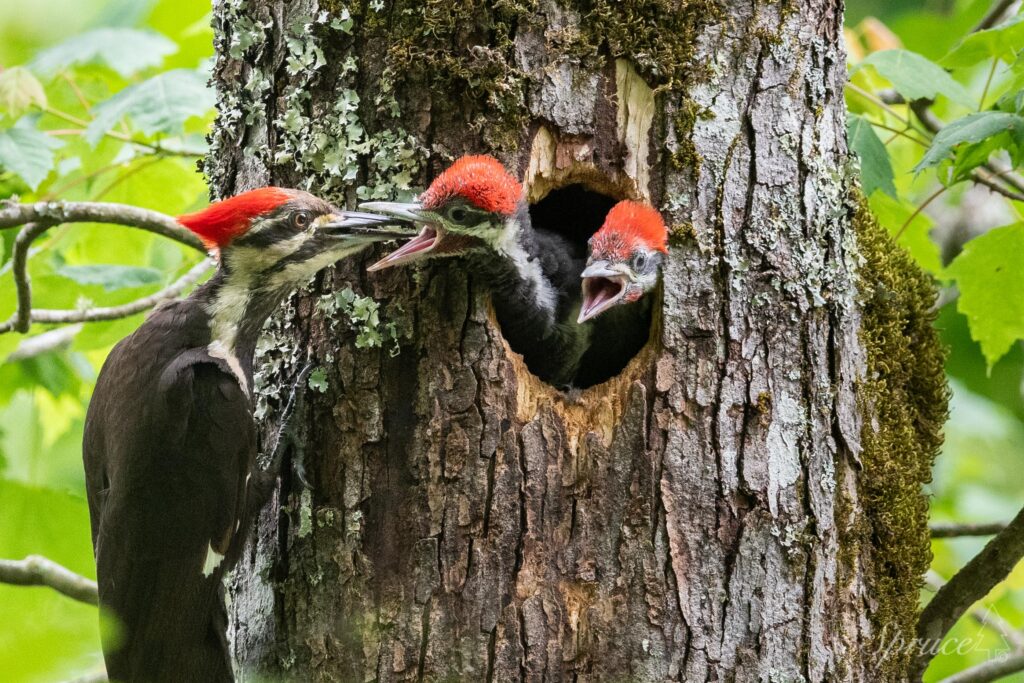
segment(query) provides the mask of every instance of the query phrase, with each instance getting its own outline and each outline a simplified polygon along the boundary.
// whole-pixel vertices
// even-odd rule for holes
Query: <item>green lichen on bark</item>
[[[852,217],[862,263],[858,273],[862,322],[860,337],[867,356],[867,372],[858,389],[863,420],[861,461],[864,469],[858,486],[868,522],[859,532],[859,543],[869,544],[870,552],[859,554],[866,563],[875,607],[870,611],[876,641],[914,643],[920,587],[931,560],[928,526],[928,501],[921,488],[931,480],[931,468],[942,442],[942,428],[947,416],[948,392],[944,369],[945,351],[934,328],[934,284],[905,251],[897,246],[871,213],[862,194],[852,198]],[[878,668],[886,681],[904,678],[910,647],[884,649],[888,657]]]

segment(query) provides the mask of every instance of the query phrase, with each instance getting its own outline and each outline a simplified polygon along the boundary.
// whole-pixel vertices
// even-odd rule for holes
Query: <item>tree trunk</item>
[[[930,328],[931,286],[864,211],[854,189],[846,146],[841,2],[674,0],[335,1],[224,0],[215,6],[220,102],[208,172],[219,196],[270,183],[302,187],[340,202],[412,195],[458,154],[492,152],[523,177],[530,197],[559,219],[551,224],[579,236],[595,229],[608,202],[627,196],[651,201],[672,225],[672,246],[648,346],[613,380],[569,395],[542,384],[504,343],[484,289],[457,261],[369,276],[362,269],[377,252],[339,264],[270,323],[260,353],[258,415],[271,435],[300,366],[315,367],[293,415],[291,466],[231,582],[232,637],[239,672],[301,680],[851,680],[901,680],[909,653],[888,644],[913,632],[919,580],[929,560],[924,496],[945,405],[941,353]]]

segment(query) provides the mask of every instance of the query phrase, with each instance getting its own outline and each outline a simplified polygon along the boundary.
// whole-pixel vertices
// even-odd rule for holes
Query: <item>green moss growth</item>
[[[703,107],[694,101],[684,96],[674,120],[677,148],[670,159],[675,169],[691,169],[695,178],[699,173],[703,160],[690,136],[698,120],[709,120],[714,118],[714,113],[709,109]]]
[[[897,636],[914,643],[920,586],[931,561],[927,500],[921,489],[931,478],[931,467],[941,445],[949,395],[944,370],[945,351],[933,326],[935,293],[932,281],[892,239],[871,213],[863,196],[858,193],[852,200],[853,223],[863,264],[858,274],[862,318],[861,339],[867,354],[867,374],[857,391],[864,422],[862,433],[860,496],[867,515],[867,527],[852,532],[872,550],[860,553],[876,605],[871,614],[875,636],[891,643]],[[879,664],[879,680],[902,680],[911,653],[892,647],[888,660]]]
[[[680,247],[686,244],[695,242],[697,238],[695,227],[691,221],[684,221],[670,225],[669,234],[669,244],[673,247]]]
[[[706,65],[695,63],[694,58],[697,35],[704,26],[723,17],[723,9],[716,0],[586,0],[574,3],[581,15],[581,36],[586,46],[606,46],[612,57],[624,57],[633,61],[639,71],[656,84],[677,92],[685,92],[688,85],[707,76]]]
[[[383,12],[368,7],[360,18],[364,21],[363,33],[368,41],[378,41],[387,46],[384,62],[384,73],[395,80],[427,87],[434,95],[447,98],[446,111],[462,113],[464,119],[460,124],[472,128],[483,127],[483,137],[496,150],[510,150],[518,148],[529,122],[529,112],[526,105],[524,74],[515,67],[513,38],[518,27],[529,20],[538,9],[536,0],[499,0],[485,9],[480,4],[466,0],[396,0]]]

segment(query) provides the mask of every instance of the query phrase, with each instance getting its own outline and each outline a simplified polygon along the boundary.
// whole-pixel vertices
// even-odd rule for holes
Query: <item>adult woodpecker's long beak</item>
[[[373,213],[350,211],[336,211],[316,227],[318,231],[330,237],[337,239],[368,238],[382,241],[392,239],[406,239],[414,236],[417,232],[415,227],[409,220],[390,215],[382,215]]]
[[[628,267],[624,264],[614,264],[606,260],[598,260],[589,264],[581,274],[583,293],[583,300],[577,323],[580,324],[595,317],[618,303],[624,295],[629,278]]]
[[[417,235],[401,247],[367,268],[367,271],[372,272],[399,265],[422,258],[432,251],[438,244],[443,233],[439,229],[440,222],[438,216],[417,203],[377,202],[362,203],[359,208],[388,215],[398,219],[424,225]]]

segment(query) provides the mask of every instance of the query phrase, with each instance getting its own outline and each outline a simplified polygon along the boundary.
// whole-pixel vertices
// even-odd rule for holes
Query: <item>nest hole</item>
[[[646,344],[651,334],[654,292],[640,302],[615,307],[585,324],[588,331],[587,348],[581,357],[578,368],[570,380],[559,376],[559,368],[551,366],[550,357],[527,344],[517,344],[506,335],[510,348],[523,356],[527,369],[542,381],[563,388],[585,389],[605,382],[619,375]],[[607,184],[571,182],[553,188],[530,205],[530,219],[534,228],[558,233],[568,241],[569,256],[583,264],[589,254],[588,239],[601,227],[608,212],[617,202],[629,196],[629,192]],[[560,311],[562,318],[577,319],[583,282],[575,276],[564,286],[576,296],[571,309]]]

